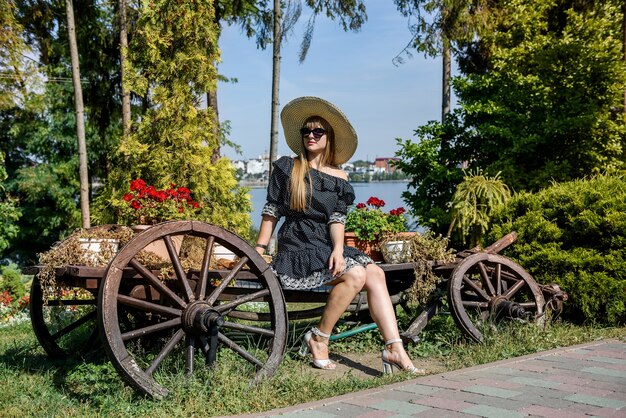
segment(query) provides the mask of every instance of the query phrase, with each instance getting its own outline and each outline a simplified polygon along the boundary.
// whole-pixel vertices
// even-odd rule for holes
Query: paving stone
[[[517,377],[509,379],[510,382],[517,383],[521,385],[532,386],[536,386],[546,388],[554,388],[560,385],[554,382],[546,381],[542,379],[536,378],[520,377]]]
[[[470,384],[472,383],[454,381],[446,379],[435,379],[426,381],[420,383],[440,388],[445,388],[461,390],[472,385]]]
[[[482,394],[488,396],[502,398],[511,398],[521,394],[521,391],[516,391],[480,385],[476,385],[463,389],[465,391]]]
[[[408,402],[388,400],[385,400],[369,407],[380,410],[403,414],[407,415],[411,415],[429,409],[429,407],[410,403]]]
[[[586,379],[560,374],[551,374],[545,377],[546,380],[582,386],[588,385],[591,380],[590,379]]]
[[[476,418],[476,415],[471,414],[467,414],[460,412],[454,411],[450,411],[435,409],[432,409],[425,411],[412,415],[421,418]]]
[[[592,374],[607,376],[621,378],[625,379],[626,383],[626,372],[604,367],[588,367],[580,370],[587,373],[594,373]]]
[[[524,417],[525,414],[516,411],[512,411],[485,405],[476,405],[469,408],[463,412],[476,415],[483,417],[494,418],[511,418]]]
[[[434,408],[446,410],[450,410],[460,412],[476,404],[460,400],[453,400],[441,398],[433,396],[427,396],[411,401],[414,403]]]
[[[591,411],[590,410],[590,415],[607,418],[624,418],[626,415],[626,410],[622,409],[617,410],[610,408],[598,408]]]
[[[508,398],[500,398],[494,397],[484,396],[481,400],[476,402],[471,402],[481,405],[485,405],[506,410],[516,411],[522,408],[527,405],[527,401]]]
[[[561,409],[566,408],[575,404],[573,401],[568,401],[563,399],[555,398],[550,398],[541,396],[534,394],[529,394],[525,393],[517,397],[512,400],[517,400],[528,405],[529,404],[548,407],[552,408]]]
[[[365,414],[374,411],[370,408],[364,407],[341,402],[337,402],[339,403],[335,403],[315,408],[315,410],[332,414],[342,417],[351,418],[359,417]]]
[[[438,387],[418,384],[413,384],[411,385],[403,386],[397,389],[398,390],[409,392],[416,394],[425,395],[434,394],[442,390]]]
[[[589,358],[597,362],[615,364],[626,365],[626,358],[623,359],[610,357],[602,356],[593,356]]]
[[[612,408],[617,409],[626,407],[626,402],[614,399],[604,397],[600,397],[582,394],[574,394],[565,398],[566,400],[570,400],[574,402],[581,403],[603,407]]]
[[[421,396],[410,392],[394,390],[389,390],[385,395],[385,399],[389,399],[408,402]]]
[[[584,386],[569,384],[562,383],[555,387],[556,389],[573,393],[579,393],[596,396],[605,396],[614,393],[614,392],[604,389],[599,389],[588,386]]]
[[[268,418],[330,418],[335,418],[341,416],[339,415],[333,414],[320,411],[316,409],[306,409],[278,415],[273,415]]]
[[[604,382],[592,380],[593,381],[590,381],[589,385],[595,388],[601,389],[605,389],[610,390],[617,393],[626,393],[626,384],[622,383],[614,382]]]
[[[358,418],[387,418],[391,417],[395,415],[393,412],[379,410],[375,410],[370,412],[369,412],[359,416]]]
[[[557,388],[545,388],[534,386],[525,386],[523,393],[531,395],[535,395],[549,398],[562,399],[573,394],[570,392],[560,390]]]
[[[522,384],[515,383],[512,379],[508,380],[499,380],[484,378],[480,378],[470,381],[476,385],[481,385],[494,387],[499,388],[516,390],[515,389],[523,388],[524,385]]]
[[[581,413],[580,414],[569,411],[565,411],[543,406],[533,405],[526,408],[521,409],[520,412],[526,414],[535,415],[548,418],[588,418],[588,415]]]
[[[383,401],[382,395],[377,393],[377,396],[359,396],[345,400],[343,401],[353,405],[369,407],[371,405]]]

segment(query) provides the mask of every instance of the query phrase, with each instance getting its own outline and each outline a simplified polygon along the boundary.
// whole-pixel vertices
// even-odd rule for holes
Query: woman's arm
[[[333,222],[329,224],[331,241],[333,247],[329,262],[329,269],[334,277],[335,276],[342,272],[345,267],[345,261],[343,255],[344,236],[345,228],[343,223],[339,222]]]
[[[255,248],[259,254],[263,255],[269,243],[272,234],[275,227],[277,223],[277,218],[269,215],[263,215],[259,233],[256,241],[257,245]]]

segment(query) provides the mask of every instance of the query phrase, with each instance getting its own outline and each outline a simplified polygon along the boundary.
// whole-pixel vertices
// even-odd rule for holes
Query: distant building
[[[385,157],[383,158],[376,158],[374,165],[376,172],[389,173],[393,173],[396,171],[396,167],[392,165],[392,161],[399,161],[401,158],[393,157]]]

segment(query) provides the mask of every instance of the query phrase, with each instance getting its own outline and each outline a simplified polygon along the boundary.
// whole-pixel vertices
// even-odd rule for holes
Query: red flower
[[[133,195],[129,193],[128,193],[123,196],[123,199],[128,202],[132,200],[133,199]]]
[[[133,191],[139,191],[143,190],[146,186],[146,185],[145,181],[139,178],[140,179],[138,179],[131,181],[130,186],[130,190]]]
[[[397,216],[399,216],[405,213],[405,209],[402,207],[401,207],[394,209],[390,210],[390,215]]]
[[[356,206],[357,209],[362,209],[366,208],[366,204],[361,202],[362,203],[358,203]]]
[[[385,202],[382,200],[373,196],[369,198],[366,203],[371,206],[376,208],[380,208],[385,206]]]
[[[140,202],[136,200],[135,200],[130,203],[130,207],[136,210],[140,209],[142,206]]]

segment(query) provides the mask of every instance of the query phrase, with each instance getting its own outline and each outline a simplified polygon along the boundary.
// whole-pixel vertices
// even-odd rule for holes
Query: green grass
[[[172,393],[166,400],[156,401],[138,395],[121,380],[102,352],[93,353],[88,359],[56,361],[49,360],[37,342],[28,323],[0,329],[0,406],[1,416],[148,416],[215,416],[259,412],[382,385],[408,378],[405,374],[386,377],[359,378],[349,374],[338,379],[317,378],[305,362],[292,353],[288,354],[274,377],[250,391],[248,381],[225,353],[220,356],[217,367],[203,371],[188,379],[182,373],[162,377]],[[496,330],[488,327],[484,330],[485,344],[468,343],[459,332],[449,316],[440,316],[433,319],[422,335],[424,341],[408,350],[413,358],[431,358],[441,362],[450,370],[568,345],[577,344],[603,338],[625,338],[626,328],[605,328],[557,323],[544,329],[524,324],[511,324]],[[377,331],[370,331],[333,343],[333,352],[379,352],[381,344]],[[290,345],[295,348],[301,330],[290,335]],[[401,325],[406,318],[400,317]]]

